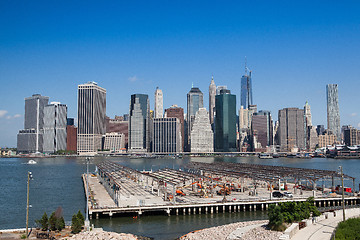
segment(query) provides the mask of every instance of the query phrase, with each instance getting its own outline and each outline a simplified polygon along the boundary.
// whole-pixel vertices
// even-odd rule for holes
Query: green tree
[[[83,215],[80,210],[79,210],[77,214],[77,217],[80,221],[81,225],[84,225],[85,221],[84,223],[85,219]]]
[[[82,225],[81,221],[82,220],[78,218],[77,214],[74,214],[72,217],[72,222],[71,227],[72,233],[79,233],[81,230]]]
[[[284,216],[279,205],[278,206],[274,205],[270,205],[269,208],[268,214],[269,218],[269,225],[270,229],[278,231],[282,231],[284,228]]]
[[[60,218],[56,218],[56,226],[55,224],[56,229],[60,231],[65,228],[65,222],[63,217],[61,216]]]
[[[56,229],[56,225],[57,219],[55,215],[55,212],[53,212],[50,217],[49,220],[49,229],[53,231],[57,230]]]
[[[40,225],[42,230],[44,231],[48,230],[48,217],[46,213],[45,211],[41,219],[37,220],[36,219],[36,223]]]

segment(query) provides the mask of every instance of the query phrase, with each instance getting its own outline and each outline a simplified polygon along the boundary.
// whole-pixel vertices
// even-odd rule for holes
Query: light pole
[[[342,166],[339,166],[340,170],[341,177],[342,183],[342,199],[343,215],[343,221],[345,221],[345,208],[344,193],[344,184],[343,171]]]
[[[86,183],[86,212],[85,225],[85,229],[89,230],[90,223],[89,218],[89,206],[88,202],[89,196],[89,177],[88,179],[89,173],[89,162],[90,160],[88,156],[86,159],[87,168]]]
[[[27,181],[27,201],[26,216],[26,239],[28,239],[28,227],[29,211],[29,185],[30,181],[32,178],[32,172],[28,172]]]

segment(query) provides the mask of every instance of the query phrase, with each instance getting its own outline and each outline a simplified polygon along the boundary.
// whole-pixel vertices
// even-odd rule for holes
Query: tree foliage
[[[276,206],[270,204],[268,213],[269,221],[269,226],[272,230],[283,231],[285,226],[284,223],[289,223],[298,222],[311,216],[320,216],[320,213],[317,208],[314,204],[314,198],[310,197],[304,202],[290,202],[280,203]]]
[[[49,220],[49,228],[51,231],[55,231],[56,229],[56,224],[57,220],[55,214],[55,212],[53,212],[50,217]]]
[[[41,219],[37,220],[36,219],[36,223],[40,225],[42,230],[44,231],[48,230],[48,217],[46,213],[45,211]]]
[[[80,211],[79,209],[78,213],[73,215],[72,219],[72,223],[71,228],[73,233],[78,233],[80,232],[82,227],[84,224],[84,219],[85,221],[84,217]]]

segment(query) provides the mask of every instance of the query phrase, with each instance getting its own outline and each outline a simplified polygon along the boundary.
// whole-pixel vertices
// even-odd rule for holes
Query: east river
[[[29,159],[21,158],[0,158],[0,229],[24,228],[26,221],[26,204],[27,172],[31,171],[34,179],[30,181],[30,212],[29,220],[30,226],[34,226],[35,219],[40,219],[45,210],[49,215],[59,207],[62,207],[65,221],[70,224],[72,215],[80,209],[84,214],[85,204],[85,197],[81,174],[86,171],[86,163],[85,158],[75,158],[58,157],[54,158],[36,158],[37,164],[27,164]],[[105,218],[91,221],[94,225],[108,231],[123,232],[152,237],[156,239],[174,239],[191,231],[240,221],[267,219],[266,212],[258,211],[254,212],[224,213],[214,214],[167,216],[146,216],[136,219],[131,217]],[[355,186],[358,192],[360,176],[360,159],[330,159],[322,158],[306,159],[288,158],[260,159],[256,157],[186,157],[182,159],[147,159],[143,158],[133,159],[122,157],[112,158],[94,158],[90,165],[90,171],[94,171],[96,164],[106,159],[118,162],[129,167],[139,170],[157,170],[165,167],[178,169],[184,167],[189,161],[216,162],[231,162],[261,164],[276,166],[283,166],[303,168],[310,168],[337,171],[339,166],[343,166],[344,173],[356,178]],[[353,188],[353,181],[346,181],[345,186]],[[336,185],[341,183],[336,181]]]

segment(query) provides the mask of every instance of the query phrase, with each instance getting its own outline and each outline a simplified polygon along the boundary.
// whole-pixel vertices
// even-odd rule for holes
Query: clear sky
[[[68,117],[77,117],[77,85],[90,81],[95,81],[107,90],[107,115],[111,117],[128,113],[130,97],[133,93],[149,94],[152,109],[157,85],[164,93],[164,108],[176,104],[186,109],[186,96],[193,82],[204,94],[204,104],[208,109],[208,87],[213,74],[216,85],[226,85],[235,94],[239,105],[240,79],[244,72],[244,56],[253,74],[253,99],[259,110],[270,110],[275,121],[279,109],[287,107],[303,107],[306,100],[311,104],[313,124],[326,124],[326,84],[339,83],[339,94],[341,125],[349,124],[360,128],[359,94],[360,78],[360,5],[358,1],[280,1],[68,1],[30,1],[0,0],[0,81],[1,85],[0,110],[0,146],[16,146],[16,133],[23,128],[24,98],[37,93],[50,97],[50,101],[59,101],[68,105]]]

